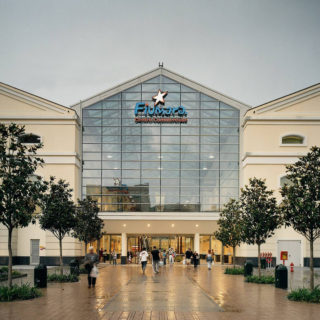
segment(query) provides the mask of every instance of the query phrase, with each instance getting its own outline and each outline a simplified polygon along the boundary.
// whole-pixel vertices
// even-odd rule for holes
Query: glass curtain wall
[[[82,113],[83,129],[83,156],[82,197],[89,195],[98,201],[101,212],[118,211],[218,211],[231,198],[238,198],[239,178],[239,110],[163,76],[159,76],[94,104],[83,109]],[[153,106],[152,98],[159,90],[168,91],[164,107],[173,107],[184,106],[187,112],[188,123],[135,123],[134,109],[137,102],[145,102]]]

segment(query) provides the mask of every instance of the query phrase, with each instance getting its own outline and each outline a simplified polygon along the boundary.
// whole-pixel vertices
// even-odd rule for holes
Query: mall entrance
[[[128,235],[127,242],[127,251],[132,253],[133,258],[132,261],[134,263],[138,263],[138,254],[144,246],[148,251],[151,251],[153,246],[155,246],[160,249],[168,251],[169,248],[173,248],[177,255],[177,259],[180,260],[184,254],[189,247],[192,251],[194,247],[194,235]]]

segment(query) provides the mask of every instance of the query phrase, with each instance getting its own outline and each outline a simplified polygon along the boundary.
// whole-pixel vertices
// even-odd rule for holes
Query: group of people
[[[98,272],[97,265],[101,259],[102,254],[101,253],[102,250],[99,250],[99,255],[96,254],[93,247],[89,247],[89,253],[85,257],[84,265],[88,273],[88,288],[95,287]],[[159,265],[167,265],[167,259],[169,259],[169,264],[174,264],[176,255],[175,250],[171,247],[167,252],[166,250],[158,249],[154,246],[151,252],[152,265],[154,273],[159,273]],[[200,263],[200,256],[196,251],[192,251],[189,247],[185,253],[185,264],[188,265],[193,264],[195,269]],[[141,264],[143,275],[145,272],[149,256],[149,254],[145,247],[143,248],[139,255],[139,259]],[[214,260],[214,253],[212,250],[208,250],[206,257],[207,266],[210,271]],[[118,264],[117,263],[117,254],[115,250],[113,250],[110,256],[114,265]],[[127,258],[129,263],[132,263],[132,259],[133,255],[132,252],[128,252]]]
[[[155,273],[159,273],[159,267],[161,264],[166,265],[167,255],[169,256],[169,264],[173,264],[176,255],[174,249],[170,248],[167,253],[166,250],[157,249],[155,245],[151,253],[153,272]],[[196,251],[192,251],[189,247],[185,254],[185,264],[188,265],[193,264],[195,269],[200,263],[200,255]],[[139,257],[141,264],[143,274],[145,274],[145,270],[147,265],[149,254],[145,248],[143,248],[139,255]],[[214,262],[214,253],[212,250],[208,250],[206,257],[207,266],[210,271]]]
[[[167,250],[158,249],[154,246],[152,251],[151,252],[152,264],[154,273],[159,273],[159,267],[161,264],[166,265],[167,263],[167,259],[169,259],[169,264],[174,264],[174,262],[176,254],[173,248],[169,248],[168,252]],[[141,263],[143,273],[144,275],[145,271],[149,255],[149,254],[146,249],[147,248],[143,248],[139,255],[139,259]]]

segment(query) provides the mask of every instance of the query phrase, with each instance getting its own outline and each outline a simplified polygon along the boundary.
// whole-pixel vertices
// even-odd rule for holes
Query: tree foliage
[[[235,267],[235,251],[237,246],[239,246],[242,240],[242,233],[241,214],[241,210],[240,205],[238,201],[234,199],[230,199],[230,200],[224,207],[220,215],[218,222],[219,230],[214,234],[218,240],[222,239],[224,244],[225,245],[233,248],[233,263]]]
[[[287,225],[291,225],[296,231],[304,236],[310,243],[310,266],[311,272],[310,277],[310,286],[312,290],[314,287],[313,262],[313,244],[316,239],[320,238],[320,148],[314,146],[308,154],[302,157],[295,163],[286,167],[287,177],[290,181],[290,185],[285,185],[281,190],[281,194],[283,197],[281,208]]]
[[[242,238],[243,242],[253,245],[258,245],[258,261],[259,277],[261,275],[260,246],[269,238],[273,236],[275,231],[282,223],[281,215],[276,203],[276,199],[273,195],[273,191],[267,189],[265,181],[257,178],[249,179],[249,185],[247,185],[241,190],[240,203],[242,214]]]
[[[41,178],[35,175],[36,170],[43,164],[43,160],[36,156],[37,150],[41,148],[42,144],[35,144],[27,145],[20,142],[19,137],[25,134],[25,130],[24,126],[19,126],[13,123],[9,125],[0,124],[0,221],[8,230],[9,271],[8,276],[9,286],[12,287],[12,248],[11,243],[13,228],[27,227],[30,222],[35,222],[35,210],[43,192],[46,190],[46,186],[43,182]]]
[[[99,209],[97,205],[97,202],[90,197],[88,197],[82,200],[78,200],[78,206],[76,209],[76,224],[73,230],[73,236],[79,240],[85,242],[86,245],[91,242],[100,239],[103,235],[102,231],[104,226],[103,220],[98,217]]]
[[[43,199],[41,205],[42,213],[40,216],[39,221],[42,229],[51,231],[55,237],[59,240],[60,256],[60,271],[62,275],[63,270],[62,253],[62,241],[65,236],[74,228],[76,224],[75,211],[75,207],[74,203],[72,199],[72,189],[69,188],[69,183],[68,183],[61,179],[56,182],[54,177],[50,177],[49,186],[49,192],[43,196]]]

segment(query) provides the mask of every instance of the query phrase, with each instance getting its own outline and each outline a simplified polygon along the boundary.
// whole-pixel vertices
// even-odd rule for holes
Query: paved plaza
[[[288,301],[286,297],[288,291],[276,288],[271,285],[262,285],[245,283],[243,276],[224,275],[224,267],[215,266],[210,273],[204,265],[195,270],[192,266],[188,267],[179,265],[162,267],[160,274],[153,274],[149,264],[145,277],[141,274],[140,267],[135,265],[121,266],[102,265],[96,288],[87,289],[86,275],[81,275],[80,283],[48,284],[48,289],[43,289],[43,297],[34,300],[5,303],[0,303],[0,319],[22,319],[26,320],[51,319],[116,319],[120,320],[129,319],[177,319],[222,319],[280,319],[284,320],[305,319],[318,319],[320,312],[320,305],[301,303]]]

